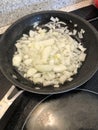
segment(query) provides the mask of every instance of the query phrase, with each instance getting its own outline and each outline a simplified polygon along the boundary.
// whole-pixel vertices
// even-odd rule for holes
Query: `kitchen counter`
[[[73,10],[87,6],[92,4],[93,3],[92,0],[87,0],[80,2],[66,7],[61,8],[58,10],[67,11],[68,12]],[[0,27],[0,34],[4,33],[5,31],[12,23],[10,22],[11,23],[5,26]]]
[[[65,6],[67,6],[75,4],[86,0],[1,0],[0,3],[0,27],[5,26],[3,25],[9,24],[24,16],[25,15],[36,12],[44,10],[57,10]]]

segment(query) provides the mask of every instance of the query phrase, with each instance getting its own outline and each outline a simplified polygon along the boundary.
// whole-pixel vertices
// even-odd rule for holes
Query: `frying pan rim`
[[[36,89],[32,90],[32,89],[33,88],[29,87],[24,88],[24,84],[23,86],[21,83],[17,83],[12,80],[6,73],[2,67],[1,68],[2,73],[4,74],[6,78],[12,82],[13,84],[19,88],[29,92],[40,94],[45,94],[43,95],[52,94],[57,94],[70,91],[75,89],[79,87],[90,79],[91,79],[91,77],[95,74],[98,69],[98,62],[96,62],[96,65],[94,69],[89,75],[90,76],[86,76],[89,77],[85,79],[84,76],[82,79],[80,84],[79,82],[77,86],[76,84],[76,86],[66,90],[67,89],[62,89],[49,91],[45,92],[47,91],[43,92],[45,91],[39,91]],[[19,19],[15,22],[7,29],[2,37],[4,38],[9,31],[10,30],[17,24],[22,21],[30,17],[32,17],[38,15],[48,13],[52,13],[50,14],[55,13],[60,13],[64,15],[66,15],[66,14],[70,16],[71,18],[71,16],[76,18],[77,19],[78,19],[90,28],[93,32],[97,40],[98,40],[98,33],[94,27],[92,25],[82,18],[81,17],[69,12],[62,11],[52,10],[48,10],[46,11],[42,11],[33,13],[25,16]],[[21,86],[19,85],[20,84],[21,84]]]

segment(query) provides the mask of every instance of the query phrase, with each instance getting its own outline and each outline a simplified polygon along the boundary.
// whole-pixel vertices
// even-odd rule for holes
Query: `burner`
[[[45,96],[40,95],[32,94],[25,92],[14,102],[14,103],[9,109],[2,119],[0,123],[1,127],[0,125],[0,130],[20,130],[26,117],[32,109],[37,104],[41,101],[41,99],[45,98]],[[90,6],[88,6],[71,12],[78,15],[82,17],[87,20],[98,30],[98,10],[92,5]],[[95,75],[86,83],[81,87],[78,89],[86,89],[94,91],[96,93],[98,93],[98,70]],[[0,84],[1,82],[0,91],[0,99],[1,99],[12,85],[3,75],[0,71]],[[92,87],[93,85],[93,89]],[[14,108],[14,112],[13,110]]]
[[[4,76],[0,71],[0,84],[1,82],[0,87],[0,99],[4,96],[11,86],[12,85]]]
[[[98,9],[96,8],[94,7],[96,6],[91,5],[90,6],[84,7],[80,9],[72,11],[72,13],[73,13],[80,16],[85,19],[88,20],[92,20],[97,17],[98,17]]]

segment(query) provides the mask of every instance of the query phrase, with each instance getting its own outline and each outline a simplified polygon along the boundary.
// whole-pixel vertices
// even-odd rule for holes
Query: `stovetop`
[[[45,99],[45,96],[41,95],[33,94],[25,92],[23,92],[25,93],[21,95],[14,103],[9,109],[2,119],[0,123],[0,130],[19,130],[21,129],[21,125],[22,125],[26,117],[35,105],[39,103],[44,97]],[[92,24],[98,31],[98,10],[92,5],[90,6],[88,6],[71,12],[74,13],[82,17]],[[86,83],[80,88],[85,89],[87,89],[91,91],[95,91],[93,92],[98,93],[98,70],[95,75]],[[0,99],[2,98],[12,85],[3,75],[0,71]],[[27,111],[28,110],[30,111]]]

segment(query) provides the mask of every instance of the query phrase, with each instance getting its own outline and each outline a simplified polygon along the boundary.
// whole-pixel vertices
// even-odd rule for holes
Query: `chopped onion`
[[[39,83],[43,84],[43,86],[53,85],[55,87],[59,87],[59,85],[64,83],[64,82],[73,80],[72,76],[78,73],[78,68],[80,68],[86,56],[85,52],[86,48],[83,47],[81,43],[79,43],[70,36],[71,35],[79,35],[79,38],[83,38],[83,34],[86,32],[82,29],[78,33],[76,29],[73,29],[72,32],[69,30],[67,24],[61,21],[60,22],[58,18],[55,18],[51,17],[51,21],[44,25],[43,27],[48,27],[50,31],[47,31],[37,26],[38,24],[37,22],[34,26],[37,30],[38,31],[29,30],[29,35],[25,34],[18,40],[17,39],[16,46],[17,50],[14,55],[12,60],[13,64],[19,71],[24,77],[32,81],[36,84]],[[78,26],[74,23],[74,27]],[[39,89],[38,87],[35,89]],[[72,23],[71,19],[70,22]]]

